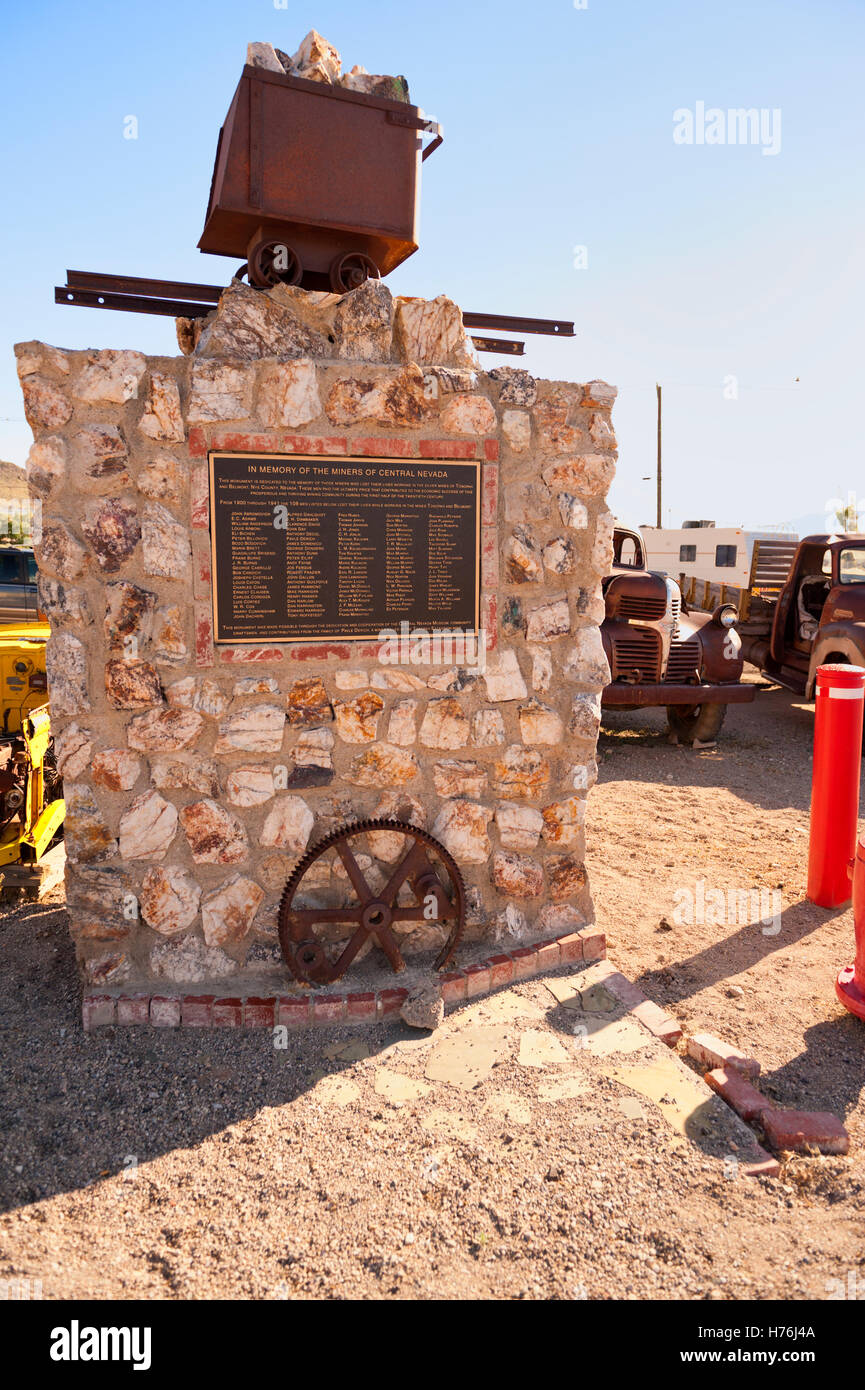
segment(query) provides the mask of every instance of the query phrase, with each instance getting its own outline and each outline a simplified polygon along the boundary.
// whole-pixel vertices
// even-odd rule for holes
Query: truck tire
[[[717,736],[724,721],[727,708],[726,703],[713,703],[699,706],[667,706],[668,721],[671,732],[675,733],[679,742],[686,744],[700,744],[713,742]]]

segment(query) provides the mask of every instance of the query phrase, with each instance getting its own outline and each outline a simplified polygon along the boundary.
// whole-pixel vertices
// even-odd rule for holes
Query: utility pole
[[[656,384],[657,400],[657,523],[658,528],[662,528],[662,392],[661,384]]]

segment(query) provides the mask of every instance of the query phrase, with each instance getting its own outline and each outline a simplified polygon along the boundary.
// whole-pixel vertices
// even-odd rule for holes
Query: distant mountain
[[[0,497],[10,499],[24,498],[29,497],[25,470],[13,463],[0,460]]]

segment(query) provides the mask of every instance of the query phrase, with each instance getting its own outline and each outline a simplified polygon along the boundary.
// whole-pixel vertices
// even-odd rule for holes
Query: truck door
[[[823,542],[801,546],[787,581],[779,598],[772,629],[770,650],[773,662],[780,666],[792,666],[807,670],[813,640],[826,598],[831,588],[832,552]]]

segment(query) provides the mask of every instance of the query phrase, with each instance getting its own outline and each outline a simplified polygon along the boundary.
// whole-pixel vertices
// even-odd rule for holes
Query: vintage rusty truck
[[[743,656],[772,681],[809,699],[813,698],[817,666],[826,663],[844,662],[865,666],[865,534],[812,534],[798,542],[761,540],[755,542],[748,589],[689,581],[683,588],[689,605],[703,609],[719,603],[735,604]]]
[[[639,532],[618,526],[614,527],[612,567],[603,584],[606,614],[600,631],[612,678],[601,696],[604,707],[631,710],[651,706],[665,707],[671,732],[683,743],[700,744],[714,741],[730,703],[746,703],[754,699],[755,687],[741,683],[743,664],[740,639],[735,627],[739,611],[733,602],[720,601],[711,613],[691,610],[683,601],[680,586],[671,576],[646,569],[645,548]]]

